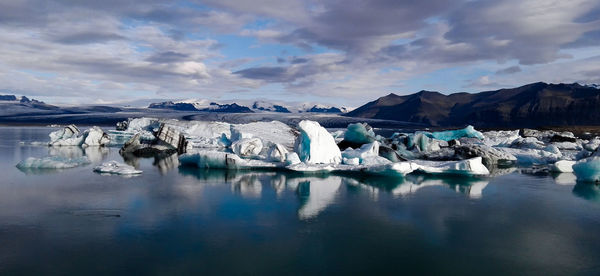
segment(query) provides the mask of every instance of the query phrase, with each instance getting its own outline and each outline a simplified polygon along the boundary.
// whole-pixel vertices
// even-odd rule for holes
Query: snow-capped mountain
[[[172,101],[168,101],[150,104],[148,107],[158,109],[167,109],[183,111],[195,111],[216,112],[239,113],[262,112],[295,113],[343,113],[347,112],[347,109],[343,107],[339,108],[337,107],[311,103],[303,103],[297,104],[263,101],[256,101],[252,102],[246,101],[242,101],[226,103],[218,103],[203,99],[188,99],[190,100]]]
[[[206,100],[201,100],[197,101],[191,100],[187,100],[183,101],[174,102],[170,101],[150,104],[147,108],[165,109],[169,109],[183,111],[195,111],[216,112],[239,113],[249,113],[253,112],[250,108],[236,104],[237,103],[227,104],[220,104],[213,102],[209,102]]]

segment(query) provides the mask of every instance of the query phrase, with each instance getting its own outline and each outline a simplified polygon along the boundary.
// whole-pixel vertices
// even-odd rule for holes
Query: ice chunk
[[[87,146],[103,146],[109,143],[110,141],[110,137],[100,128],[96,126],[94,126],[84,132],[84,136],[85,138],[83,142],[82,146],[86,147]]]
[[[343,151],[342,153],[342,157],[349,159],[357,158],[362,162],[365,158],[370,157],[378,156],[379,154],[379,149],[380,145],[379,142],[375,141],[374,142],[362,145],[359,149],[353,149],[349,148]]]
[[[458,161],[428,161],[418,160],[412,161],[419,166],[418,169],[424,172],[434,174],[445,174],[468,175],[489,175],[489,170],[483,165],[481,157],[477,157],[469,159]]]
[[[249,169],[272,168],[277,168],[279,164],[256,160],[242,159],[237,154],[217,151],[202,150],[197,152],[184,154],[178,157],[181,165],[192,165],[201,168],[239,169]]]
[[[57,141],[62,140],[69,139],[74,137],[78,137],[80,134],[80,130],[74,125],[71,125],[67,126],[62,129],[54,131],[49,134],[51,144]]]
[[[582,150],[583,148],[581,145],[575,142],[554,142],[550,145],[553,145],[557,147],[558,149],[563,150]]]
[[[465,137],[471,138],[484,139],[484,137],[482,133],[478,131],[475,130],[473,126],[469,125],[463,129],[443,131],[439,132],[434,132],[430,134],[430,138],[434,138],[439,140],[448,141]]]
[[[599,148],[600,144],[600,137],[595,137],[588,142],[583,145],[583,148],[586,150],[591,151],[595,151]]]
[[[341,162],[341,153],[334,139],[328,131],[319,125],[319,123],[312,121],[304,120],[299,123],[300,136],[296,140],[295,150],[303,162],[310,164],[329,164],[327,163],[338,164]]]
[[[600,156],[594,156],[577,161],[572,167],[573,171],[576,176],[578,181],[593,182],[600,182]]]
[[[454,148],[456,156],[460,159],[466,159],[475,157],[479,156],[482,157],[483,164],[489,167],[496,165],[504,166],[513,165],[516,163],[517,159],[514,155],[497,149],[493,147],[483,144],[466,144]]]
[[[357,123],[355,124],[349,124],[345,133],[344,134],[344,140],[354,143],[361,144],[370,143],[375,141],[375,134],[372,128],[368,124],[364,123]]]
[[[260,138],[243,138],[232,143],[231,147],[233,152],[241,157],[245,157],[257,155],[262,151],[263,145]]]
[[[270,148],[269,147],[268,156],[269,160],[277,162],[284,162],[286,159],[286,154],[288,154],[288,151],[283,145],[279,144],[272,144]]]
[[[142,117],[143,118],[139,118],[129,119],[127,125],[126,131],[133,133],[137,133],[141,132],[146,131],[152,132],[157,130],[160,125],[161,122],[162,121],[156,118],[152,118]]]
[[[289,150],[293,149],[296,138],[296,134],[290,126],[278,121],[273,121],[269,122],[256,122],[245,124],[231,125],[231,141],[233,142],[240,138],[252,138],[247,136],[236,138],[233,133],[240,133],[243,135],[249,135],[260,138],[264,144],[272,143],[275,144],[280,144]]]
[[[142,170],[137,170],[132,166],[118,162],[113,160],[114,161],[111,161],[105,162],[98,166],[94,167],[93,171],[98,173],[105,174],[129,175],[131,175],[141,174]]]
[[[49,134],[51,140],[49,143],[50,146],[80,146],[84,147],[91,146],[102,146],[108,144],[110,141],[110,137],[106,134],[100,128],[95,126],[81,133],[74,125],[70,125],[61,130],[55,131]]]
[[[90,163],[89,159],[85,157],[69,158],[62,157],[58,156],[51,156],[53,157],[36,158],[30,157],[20,162],[16,166],[20,169],[59,169],[72,168],[88,164]]]
[[[512,142],[520,137],[519,130],[507,131],[490,131],[482,133],[484,137],[483,142],[484,144],[490,146],[509,146]]]
[[[551,166],[551,170],[555,172],[561,172],[566,173],[573,172],[573,166],[576,162],[575,161],[565,160],[561,160],[556,162]]]
[[[496,149],[503,152],[510,154],[516,157],[518,165],[541,165],[546,164],[553,163],[563,158],[563,156],[557,148],[550,147],[546,148],[549,150],[531,149],[523,149],[513,148],[497,147]]]
[[[285,161],[287,165],[294,165],[300,163],[301,163],[301,161],[297,153],[293,152],[289,152],[284,156],[286,156]]]
[[[357,158],[351,158],[343,157],[342,159],[342,163],[348,165],[359,165],[360,163],[360,159],[356,157]]]
[[[514,140],[510,145],[510,147],[514,148],[525,149],[542,149],[546,147],[546,145],[541,141],[534,137],[528,137],[522,138],[522,137]]]

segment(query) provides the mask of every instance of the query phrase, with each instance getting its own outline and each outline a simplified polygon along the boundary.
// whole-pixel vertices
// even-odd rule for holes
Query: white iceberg
[[[483,165],[481,157],[476,157],[471,159],[456,161],[431,161],[417,160],[411,161],[418,165],[418,170],[431,174],[443,174],[466,175],[478,176],[485,175],[489,175],[489,170]]]
[[[578,181],[593,182],[600,182],[600,156],[591,156],[593,157],[586,158],[578,161],[572,166],[574,173],[576,176]]]
[[[80,134],[80,130],[74,125],[70,125],[58,130],[54,131],[49,134],[50,140],[50,144],[54,143],[58,141],[78,137]]]
[[[89,159],[85,157],[69,158],[62,157],[58,156],[51,156],[53,157],[36,158],[30,157],[20,162],[15,166],[20,169],[61,169],[72,168],[80,166],[89,164],[90,163]]]
[[[130,175],[134,175],[143,173],[142,172],[141,170],[137,170],[132,166],[114,161],[107,161],[109,162],[105,162],[98,166],[94,167],[93,171],[98,173],[105,174]]]
[[[261,153],[263,146],[261,139],[257,138],[243,138],[232,143],[231,148],[234,153],[242,157],[246,157],[259,155]]]
[[[232,142],[236,140],[233,133],[236,132],[242,133],[245,135],[249,135],[260,138],[264,144],[272,143],[275,144],[280,144],[289,150],[293,149],[296,138],[296,135],[294,131],[290,126],[278,121],[273,121],[269,122],[254,122],[246,124],[237,124],[231,126],[232,138],[231,137]]]
[[[110,139],[108,135],[100,128],[96,126],[94,126],[84,132],[84,136],[85,138],[82,146],[86,147],[89,146],[103,146],[109,143]]]
[[[103,146],[109,144],[110,138],[107,134],[103,132],[101,128],[95,126],[81,133],[74,125],[71,125],[59,130],[49,133],[50,141],[47,145],[54,146],[80,146],[84,147],[91,146]]]
[[[319,123],[312,121],[304,120],[299,123],[298,127],[300,131],[300,134],[296,141],[295,150],[298,154],[301,160],[302,161],[308,164],[339,164],[342,160],[340,151],[334,139],[328,131],[319,125]]]
[[[286,160],[286,156],[289,152],[283,145],[279,144],[272,144],[268,151],[268,158],[270,161],[281,162],[285,162]]]
[[[483,132],[484,138],[482,142],[486,145],[491,146],[508,146],[514,141],[520,137],[519,130],[509,130],[507,131],[491,131]]]
[[[301,161],[297,153],[293,152],[290,152],[286,153],[285,163],[288,165],[294,165],[300,163],[301,163]]]
[[[573,166],[576,162],[575,161],[567,160],[560,160],[551,165],[551,170],[555,172],[568,173],[574,172],[573,171]]]
[[[379,142],[375,141],[367,144],[363,144],[360,148],[356,149],[349,148],[345,150],[341,153],[343,158],[347,159],[352,159],[357,158],[359,159],[359,163],[361,162],[366,158],[370,157],[379,156],[379,149],[380,145]]]

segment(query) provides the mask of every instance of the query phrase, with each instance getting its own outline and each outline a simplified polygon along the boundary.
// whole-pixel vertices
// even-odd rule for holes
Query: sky
[[[551,0],[422,0],[418,1],[384,0],[361,1],[357,0],[318,1],[304,0],[212,0],[204,1],[62,0],[2,0],[0,4],[0,94],[24,95],[56,104],[113,103],[139,100],[200,98],[218,101],[263,99],[277,101],[307,101],[354,107],[390,93],[409,94],[422,90],[432,90],[444,93],[485,91],[537,82],[578,82],[583,84],[600,83],[600,0],[555,1]]]

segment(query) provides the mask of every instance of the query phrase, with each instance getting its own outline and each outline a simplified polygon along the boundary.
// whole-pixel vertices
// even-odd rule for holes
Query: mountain
[[[168,109],[182,111],[197,111],[214,112],[237,113],[252,113],[253,111],[248,107],[239,105],[235,103],[229,104],[220,104],[212,102],[206,105],[204,100],[202,101],[190,101],[174,102],[170,101],[158,103],[151,103],[147,108],[162,109]]]
[[[15,112],[20,112],[29,110],[34,111],[49,111],[58,110],[59,107],[47,104],[43,102],[34,99],[30,99],[26,96],[4,95],[0,95],[0,106],[3,112],[0,112],[0,114]]]
[[[291,113],[291,111],[286,107],[282,105],[270,103],[265,101],[255,101],[252,106],[252,110],[263,111],[275,112],[284,113]]]
[[[247,102],[249,105],[235,103],[223,104],[207,101],[209,100],[201,100],[189,99],[191,100],[175,101],[177,102],[170,101],[151,103],[147,108],[156,109],[166,109],[182,111],[194,111],[215,112],[238,113],[266,112],[289,113],[326,113],[337,114],[347,112],[347,109],[343,107],[340,108],[336,107],[310,103],[294,104],[275,103],[266,101],[261,101]]]
[[[345,113],[346,111],[345,107],[340,108],[331,106],[327,106],[319,104],[315,105],[314,105],[302,108],[300,112],[305,112],[324,113]]]
[[[550,84],[539,82],[515,88],[505,89],[475,93],[457,93],[446,95],[433,91],[421,91],[412,95],[400,96],[393,93],[366,104],[346,114],[346,116],[379,119],[385,119],[420,123],[432,126],[461,126],[469,124],[479,127],[530,127],[576,125],[600,125],[600,89],[596,86],[583,86],[577,83],[569,84]]]

